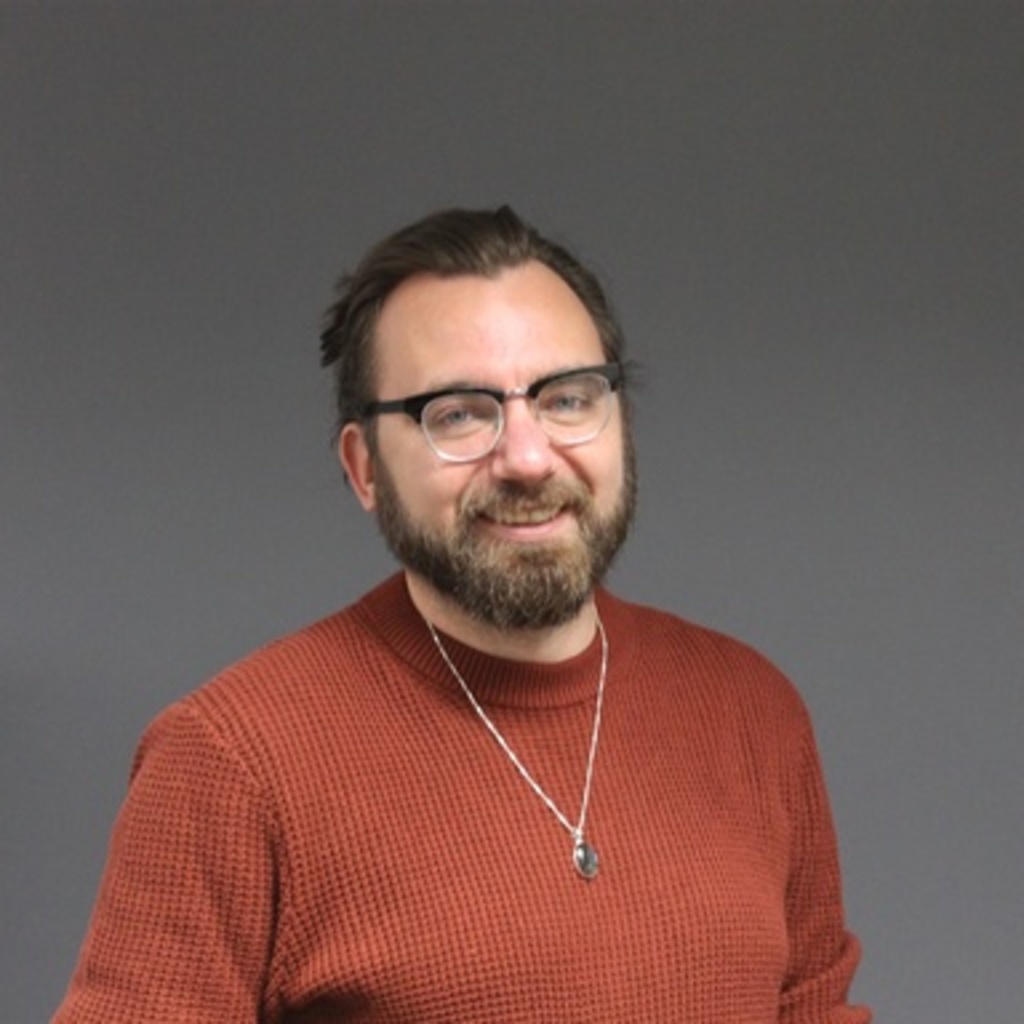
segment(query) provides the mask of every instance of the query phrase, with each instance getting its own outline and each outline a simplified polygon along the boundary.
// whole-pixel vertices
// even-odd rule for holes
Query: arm
[[[191,710],[187,702],[169,709],[152,724],[140,745],[127,798],[115,826],[105,872],[90,926],[69,990],[53,1024],[140,1024],[144,1021],[187,1019],[194,1024],[250,1024],[261,1019],[274,929],[275,870],[272,819],[254,779],[207,722]]]
[[[868,1024],[872,1016],[866,1008],[847,1004],[849,986],[861,956],[858,940],[845,929],[836,839],[818,754],[806,715],[793,765],[790,807],[793,847],[786,906],[790,945],[789,968],[780,1001],[779,1024]]]

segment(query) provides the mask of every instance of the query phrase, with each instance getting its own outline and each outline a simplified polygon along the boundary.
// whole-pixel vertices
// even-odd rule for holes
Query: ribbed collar
[[[477,698],[483,704],[496,707],[547,708],[566,706],[594,699],[600,670],[601,644],[597,635],[583,652],[565,661],[554,663],[530,662],[494,657],[441,633],[446,650]],[[376,633],[393,652],[420,674],[447,691],[459,692],[458,685],[441,659],[422,618],[410,599],[403,574],[399,572],[365,595],[354,608],[356,614]],[[620,673],[633,657],[629,607],[601,588],[597,593],[598,608],[609,639],[609,676]]]

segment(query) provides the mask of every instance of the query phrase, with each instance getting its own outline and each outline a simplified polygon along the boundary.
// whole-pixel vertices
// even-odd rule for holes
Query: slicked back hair
[[[546,238],[506,205],[494,210],[447,209],[435,213],[392,234],[373,247],[354,270],[339,280],[336,301],[327,312],[321,339],[321,364],[333,370],[339,430],[347,423],[362,420],[364,407],[376,397],[373,340],[377,319],[388,296],[405,280],[422,272],[444,278],[471,275],[494,278],[504,271],[536,260],[560,276],[579,298],[595,323],[606,360],[624,365],[624,336],[597,277],[564,247]],[[367,422],[367,439],[372,451],[375,440],[372,420]],[[625,404],[626,387],[620,393]]]

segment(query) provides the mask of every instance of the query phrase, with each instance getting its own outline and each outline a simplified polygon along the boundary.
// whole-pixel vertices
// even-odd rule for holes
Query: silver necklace
[[[584,832],[600,730],[608,661],[608,639],[599,615],[597,624],[602,646],[601,664],[593,725],[578,823],[574,826],[527,769],[485,711],[452,661],[432,623],[425,621],[438,652],[465,695],[474,711],[524,780],[570,834],[573,840],[573,864],[579,874],[586,880],[592,880],[598,874],[598,853],[585,839]]]

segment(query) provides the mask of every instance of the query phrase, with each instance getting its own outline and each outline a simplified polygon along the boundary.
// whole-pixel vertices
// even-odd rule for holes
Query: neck
[[[597,618],[595,604],[592,596],[575,617],[560,625],[542,629],[506,630],[479,621],[417,574],[406,571],[406,583],[411,600],[421,615],[438,629],[462,643],[492,656],[514,660],[552,663],[568,659],[582,652],[593,640]]]

